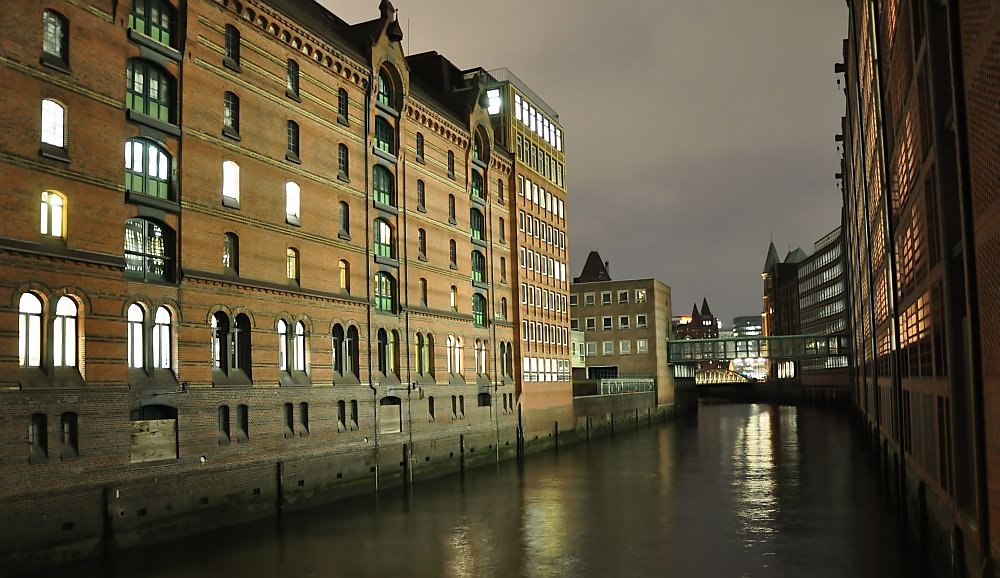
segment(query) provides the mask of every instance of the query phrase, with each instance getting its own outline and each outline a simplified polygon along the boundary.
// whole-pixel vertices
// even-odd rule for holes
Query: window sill
[[[127,34],[128,39],[140,45],[148,48],[176,62],[181,62],[183,58],[182,53],[171,47],[162,44],[140,32],[129,27]]]
[[[307,386],[311,385],[311,380],[308,374],[302,371],[279,371],[279,385],[284,386]]]
[[[338,172],[337,179],[342,182],[346,183],[350,183],[351,182],[349,176],[342,172]]]
[[[242,140],[240,135],[238,131],[233,128],[228,126],[224,126],[222,131],[222,135],[238,142]]]
[[[179,126],[149,116],[143,113],[128,109],[126,109],[126,116],[127,120],[141,124],[172,136],[179,137],[181,133]]]
[[[470,199],[473,203],[478,205],[482,207],[486,207],[487,201],[483,198],[473,193],[470,193]]]
[[[484,240],[475,237],[471,237],[470,239],[473,244],[484,248],[488,247],[488,243]]]
[[[423,156],[416,156],[415,159],[415,161],[421,164],[426,164],[425,157]]]
[[[457,270],[457,264],[455,263],[450,263],[448,267],[452,270]]]
[[[456,180],[456,174],[453,172],[449,172],[447,176],[448,176],[449,179]]]
[[[421,253],[422,254],[418,254],[418,260],[424,262],[425,262],[428,260],[425,254]]]
[[[398,163],[398,160],[396,156],[377,147],[377,145],[373,145],[372,151],[375,156],[390,163],[394,165]]]
[[[33,451],[32,455],[29,456],[28,463],[31,464],[45,464],[49,461],[48,457],[39,451]]]
[[[222,201],[223,206],[236,209],[240,209],[240,203],[239,199],[223,195]]]
[[[227,386],[252,386],[252,381],[249,375],[241,369],[231,370],[230,374],[217,370],[213,370],[213,379],[212,383],[214,387]]]
[[[290,215],[286,214],[286,223],[297,227],[301,227],[300,217],[296,215]]]
[[[241,73],[242,72],[240,64],[229,56],[223,58],[223,66],[237,73]]]
[[[46,67],[65,74],[72,74],[67,62],[55,56],[43,52],[40,59],[40,64]]]
[[[377,210],[396,216],[400,213],[397,208],[392,206],[381,203],[377,201],[373,201],[373,205]]]
[[[399,112],[392,107],[380,102],[376,98],[375,103],[377,109],[395,118],[399,118]]]
[[[488,290],[488,284],[484,282],[480,281],[472,281],[472,285],[476,288],[484,290]]]
[[[416,209],[418,212],[425,213],[427,212],[427,210],[425,206],[421,204],[417,204]]]
[[[448,223],[452,225],[457,225],[457,220],[452,216],[448,218]]]
[[[337,122],[343,126],[348,127],[350,126],[349,121],[349,119],[345,116],[340,115],[337,119]]]
[[[285,159],[293,163],[297,164],[301,164],[302,162],[300,158],[297,153],[291,151],[287,151],[285,157]]]
[[[473,165],[477,166],[482,169],[486,170],[488,168],[487,163],[479,159],[473,157],[471,160],[473,164]]]
[[[297,102],[301,103],[301,98],[298,92],[290,90],[286,86],[285,96]]]
[[[168,212],[176,214],[180,213],[180,206],[178,202],[151,196],[132,191],[126,191],[125,196],[125,202],[153,207]]]
[[[70,163],[71,160],[64,147],[58,147],[46,143],[42,143],[39,153],[41,157],[64,163]]]
[[[351,241],[351,237],[350,234],[343,230],[338,231],[338,238],[342,240],[349,241]]]
[[[396,258],[386,257],[379,255],[375,255],[374,259],[376,264],[385,265],[390,267],[399,268],[399,262]]]

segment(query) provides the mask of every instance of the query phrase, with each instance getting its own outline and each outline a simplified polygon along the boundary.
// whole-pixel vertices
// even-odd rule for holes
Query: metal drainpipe
[[[373,431],[375,487],[377,493],[379,489],[379,454],[377,389],[372,378],[373,372],[371,349],[372,321],[372,305],[371,301],[372,291],[371,263],[373,258],[368,249],[368,244],[370,237],[370,216],[372,197],[370,193],[371,151],[372,144],[370,139],[371,119],[371,92],[374,88],[374,72],[368,72],[368,86],[365,92],[365,119],[364,123],[365,131],[364,147],[365,187],[364,200],[365,230],[365,244],[366,296],[368,303],[366,310],[366,326],[368,346],[367,364],[369,380],[368,384],[373,396]]]
[[[412,393],[415,385],[412,374],[412,365],[409,361],[409,355],[411,343],[409,296],[408,242],[407,203],[407,195],[401,194],[402,188],[401,183],[406,183],[405,179],[407,163],[404,155],[405,151],[401,145],[401,139],[397,136],[402,134],[402,120],[405,107],[401,105],[396,130],[397,135],[396,144],[397,168],[402,160],[402,168],[403,178],[396,178],[396,188],[397,204],[402,205],[403,224],[397,228],[403,232],[397,235],[397,243],[402,245],[402,258],[401,269],[406,273],[399,275],[408,281],[404,284],[397,279],[397,287],[401,287],[405,295],[405,299],[399,299],[399,303],[405,303],[404,318],[405,336],[400,340],[406,344],[403,349],[406,353],[407,410],[409,450],[406,455],[407,460],[406,469],[409,483],[412,484],[413,443]],[[405,103],[406,97],[401,93],[401,102]],[[421,357],[421,351],[416,351],[417,357]],[[399,355],[402,361],[403,356]]]
[[[975,227],[970,211],[963,209],[960,214],[962,234],[966,306],[968,317],[967,325],[964,329],[968,334],[968,371],[967,382],[972,385],[970,401],[973,424],[973,455],[976,478],[975,489],[979,522],[978,527],[980,555],[984,558],[990,556],[990,533],[985,438],[986,440],[983,392],[982,357],[979,338],[980,333],[978,288],[975,255]],[[959,193],[961,197],[961,206],[969,208],[973,206],[970,179],[971,171],[968,146],[968,129],[965,102],[955,91],[955,87],[961,87],[965,85],[958,4],[955,0],[947,1],[951,65],[955,77],[952,87],[957,138],[956,146],[958,155]]]
[[[489,185],[491,181],[489,174],[489,164],[492,160],[493,141],[490,141],[490,157],[483,172],[483,187],[487,202],[484,220],[485,231],[489,233],[487,251],[489,267],[488,272],[489,277],[490,297],[487,301],[488,305],[487,321],[490,325],[490,331],[492,346],[490,354],[494,361],[492,365],[490,379],[493,389],[491,399],[491,406],[495,428],[495,444],[496,462],[500,461],[500,442],[499,413],[496,399],[499,387],[499,378],[496,352],[498,348],[496,326],[496,290],[496,283],[494,269],[494,237],[492,227],[492,196]],[[473,133],[473,143],[475,138]]]

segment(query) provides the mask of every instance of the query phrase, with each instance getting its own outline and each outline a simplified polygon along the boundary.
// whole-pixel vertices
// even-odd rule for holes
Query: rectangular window
[[[571,329],[575,331],[579,330],[579,319],[575,318],[574,318],[572,319],[571,320]]]
[[[585,327],[587,331],[596,331],[596,318],[592,317],[586,317],[585,320]]]
[[[630,319],[628,315],[619,316],[619,329],[629,329],[630,323],[629,324]]]
[[[578,306],[578,295],[576,294],[571,294],[570,297],[570,304],[573,308],[574,307]]]
[[[613,328],[612,323],[613,325],[613,318],[610,316],[603,316],[602,319],[602,330],[612,330]]]
[[[586,355],[597,355],[597,342],[586,342]]]
[[[526,305],[528,302],[528,292],[526,283],[521,283],[521,303]]]
[[[626,289],[622,291],[618,291],[618,304],[625,304],[629,302],[629,293]]]
[[[645,303],[647,299],[647,289],[637,289],[635,292],[636,298],[634,303]]]
[[[603,341],[602,344],[602,355],[613,355],[613,349],[614,341]]]
[[[584,306],[595,306],[595,293],[584,293]]]
[[[636,316],[636,328],[643,328],[647,327],[647,316],[644,314],[640,314]]]
[[[619,343],[619,351],[621,355],[631,355],[631,340],[621,340]]]
[[[601,293],[601,299],[602,305],[612,305],[612,292],[606,291]]]
[[[639,354],[644,354],[648,353],[648,339],[639,339],[636,343],[636,352]]]

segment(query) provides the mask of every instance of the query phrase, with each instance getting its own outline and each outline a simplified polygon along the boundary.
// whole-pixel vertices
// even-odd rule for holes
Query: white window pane
[[[168,171],[168,167],[167,156],[163,152],[159,152],[158,157],[158,171],[154,173],[158,178],[165,180],[167,179]]]
[[[63,321],[61,318],[57,318],[53,326],[53,340],[54,344],[53,353],[53,365],[57,367],[63,366],[63,344],[64,340],[63,331]]]
[[[42,100],[42,107],[41,139],[43,143],[49,144],[58,147],[64,147],[64,111],[63,107],[51,100]]]
[[[39,315],[32,315],[28,317],[28,325],[27,330],[29,338],[27,345],[28,349],[28,365],[34,367],[40,366],[41,348],[41,334],[40,330],[41,318]]]
[[[54,196],[50,196],[51,202],[51,229],[50,233],[52,236],[61,237],[62,235],[62,206],[61,201],[58,197]]]

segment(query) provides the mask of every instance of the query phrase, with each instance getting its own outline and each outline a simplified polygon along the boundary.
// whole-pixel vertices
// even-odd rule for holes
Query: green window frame
[[[175,10],[170,4],[162,0],[133,0],[132,10],[129,15],[129,28],[138,32],[168,47],[172,47],[172,34],[175,21]]]
[[[167,123],[173,123],[173,101],[174,85],[173,78],[155,63],[136,58],[129,60],[127,68],[127,81],[126,104],[127,109]]]
[[[156,143],[143,139],[130,139],[125,142],[124,156],[125,170],[125,185],[127,191],[164,199],[169,199],[170,179],[170,157]]]
[[[389,206],[395,206],[395,196],[393,176],[388,169],[380,165],[376,165],[373,170],[373,190],[375,202]]]

